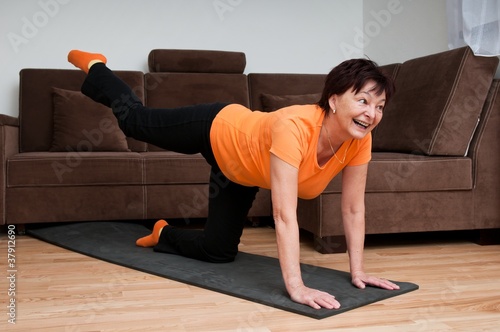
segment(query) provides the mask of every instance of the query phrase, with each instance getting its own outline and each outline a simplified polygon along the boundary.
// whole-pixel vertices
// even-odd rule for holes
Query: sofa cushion
[[[33,187],[56,186],[127,185],[141,185],[143,180],[143,164],[139,153],[128,152],[28,152],[14,155],[7,160],[7,187]]]
[[[73,91],[79,91],[86,75],[83,71],[79,70],[53,69],[41,69],[27,68],[20,71],[20,95],[19,106],[20,136],[19,140],[21,152],[49,151],[53,140],[53,87]],[[142,72],[136,71],[115,71],[115,74],[128,84],[139,97],[144,101],[144,76]],[[135,141],[134,146],[128,146],[134,151],[138,150],[142,151],[146,151],[146,143]]]
[[[374,140],[373,147],[374,151],[397,152],[403,152],[430,155],[464,156],[477,124],[479,116],[498,64],[498,58],[475,57],[469,47],[462,48],[414,59],[404,62],[399,68],[395,82],[396,92],[384,111],[384,117],[374,133]]]
[[[401,153],[380,153],[372,153],[372,159],[369,164],[368,175],[366,186],[366,193],[385,192],[416,192],[443,191],[472,190],[473,186],[472,169],[472,159],[467,157],[451,157],[429,156]],[[341,176],[337,176],[331,182],[324,191],[326,193],[341,193]]]
[[[52,145],[50,149],[51,152],[114,151],[120,152],[129,151],[127,141],[125,136],[118,126],[117,121],[112,112],[109,108],[95,102],[80,92],[54,88],[53,99],[54,111],[53,118],[54,124]]]
[[[150,72],[157,72],[212,73],[231,73],[242,74],[246,66],[246,57],[244,53],[240,52],[201,50],[158,49],[154,49],[149,53],[148,62]]]
[[[419,155],[392,153],[374,153],[369,168],[369,173],[367,181],[367,192],[409,192],[440,191],[473,190],[472,165],[472,159],[467,157],[447,157],[433,156],[431,157]]]
[[[281,108],[293,105],[315,104],[319,101],[321,97],[321,93],[306,94],[296,95],[284,95],[278,96],[264,93],[261,95],[262,111],[269,112],[277,110]]]
[[[314,94],[321,94],[323,87],[326,75],[320,74],[286,74],[258,73],[253,73],[248,75],[250,95],[250,105],[253,110],[259,110],[263,111],[265,108],[262,102],[266,102],[264,95],[271,96],[305,96],[309,95],[309,101]],[[315,102],[319,101],[319,97],[316,101]]]

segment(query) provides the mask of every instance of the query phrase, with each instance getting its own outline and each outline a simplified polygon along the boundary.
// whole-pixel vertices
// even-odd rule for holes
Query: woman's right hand
[[[340,303],[336,300],[334,296],[326,292],[318,290],[303,285],[289,291],[292,300],[298,303],[304,304],[316,309],[326,308],[327,309],[340,309]]]

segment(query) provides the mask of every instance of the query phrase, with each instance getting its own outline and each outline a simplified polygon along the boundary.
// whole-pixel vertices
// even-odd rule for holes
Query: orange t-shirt
[[[303,105],[286,107],[270,113],[257,111],[252,111],[245,107],[237,104],[232,104],[223,108],[215,118],[212,125],[210,135],[211,143],[215,158],[221,170],[227,178],[234,182],[247,186],[255,186],[270,189],[270,157],[271,153],[298,169],[298,194],[300,198],[310,199],[318,196],[325,189],[328,184],[344,167],[365,164],[371,160],[371,133],[361,140],[352,139],[343,143],[336,153],[337,157],[341,160],[346,156],[343,165],[334,157],[321,167],[317,163],[317,147],[323,119],[325,115],[321,108],[316,105]]]

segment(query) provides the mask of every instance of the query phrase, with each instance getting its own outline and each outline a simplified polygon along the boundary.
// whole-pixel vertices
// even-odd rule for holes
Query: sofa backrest
[[[149,72],[145,76],[146,105],[153,108],[172,108],[190,105],[219,102],[236,103],[249,106],[247,77],[243,74],[246,64],[246,58],[244,53],[238,52],[195,50],[156,49],[151,51],[148,57]],[[162,150],[149,144],[148,151]]]
[[[401,66],[401,64],[399,63],[392,63],[394,64],[389,64],[381,66],[379,66],[379,70],[387,76],[394,80],[396,79],[398,73]]]
[[[248,76],[250,95],[250,103],[251,109],[269,112],[284,107],[296,104],[312,104],[316,103],[320,100],[327,74],[320,74],[266,73],[250,73]],[[394,79],[399,68],[400,64],[392,64],[380,67],[382,72]]]
[[[23,69],[20,73],[20,94],[19,109],[20,131],[20,152],[50,151],[53,140],[53,133],[54,123],[53,112],[54,108],[53,95],[53,88],[56,88],[73,91],[80,91],[81,85],[85,78],[85,74],[79,70],[49,69]],[[142,72],[130,71],[116,71],[117,75],[121,77],[124,81],[134,88],[134,92],[141,98],[144,99],[144,81]],[[129,149],[136,151],[145,150],[145,143],[139,142],[132,139],[127,139],[129,145]]]
[[[395,79],[396,93],[385,109],[383,120],[374,130],[373,151],[401,152],[431,155],[448,155],[461,156],[465,155],[477,125],[478,120],[498,63],[498,58],[475,57],[469,47],[457,49],[410,60],[403,63],[382,66],[381,70]],[[171,50],[157,49],[150,52],[148,62],[150,73],[123,71],[114,72],[130,85],[148,107],[163,108],[176,107],[200,103],[223,102],[244,104],[254,110],[270,111],[293,104],[315,103],[319,100],[326,74],[282,74],[260,73],[244,74],[246,63],[245,54],[240,52],[193,50]],[[79,91],[86,74],[78,70],[46,69],[23,69],[20,74],[20,152],[49,151],[53,136],[53,88]],[[128,147],[133,151],[157,150],[159,148],[128,138]]]
[[[406,61],[398,69],[395,81],[396,93],[385,109],[383,119],[374,132],[373,151],[416,153],[414,154],[461,156],[465,155],[476,128],[488,91],[493,79],[498,63],[498,57],[475,57],[469,47],[456,49]]]

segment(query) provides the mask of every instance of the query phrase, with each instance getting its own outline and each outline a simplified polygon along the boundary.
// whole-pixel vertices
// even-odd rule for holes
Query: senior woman
[[[392,81],[380,72],[372,61],[361,59],[348,60],[333,68],[327,76],[321,99],[317,104],[286,107],[271,113],[252,111],[241,105],[220,103],[196,105],[172,109],[152,109],[145,107],[131,89],[106,66],[104,55],[73,50],[68,54],[68,60],[88,74],[81,88],[83,93],[98,102],[111,107],[121,129],[128,136],[173,151],[189,154],[201,153],[211,166],[208,218],[203,231],[172,227],[162,219],[156,223],[151,234],[136,241],[138,246],[153,247],[156,251],[182,255],[200,260],[217,263],[232,262],[236,256],[246,217],[259,188],[271,189],[271,193],[279,260],[286,288],[292,300],[316,308],[338,309],[340,304],[333,295],[306,286],[303,282],[300,269],[299,234],[297,215],[297,198],[314,198],[322,192],[335,175],[342,171],[342,214],[348,248],[352,283],[361,289],[368,285],[389,289],[399,289],[397,285],[387,280],[367,275],[363,267],[363,252],[365,231],[364,208],[364,195],[368,163],[371,158],[371,131],[381,120],[384,106],[395,90]]]

